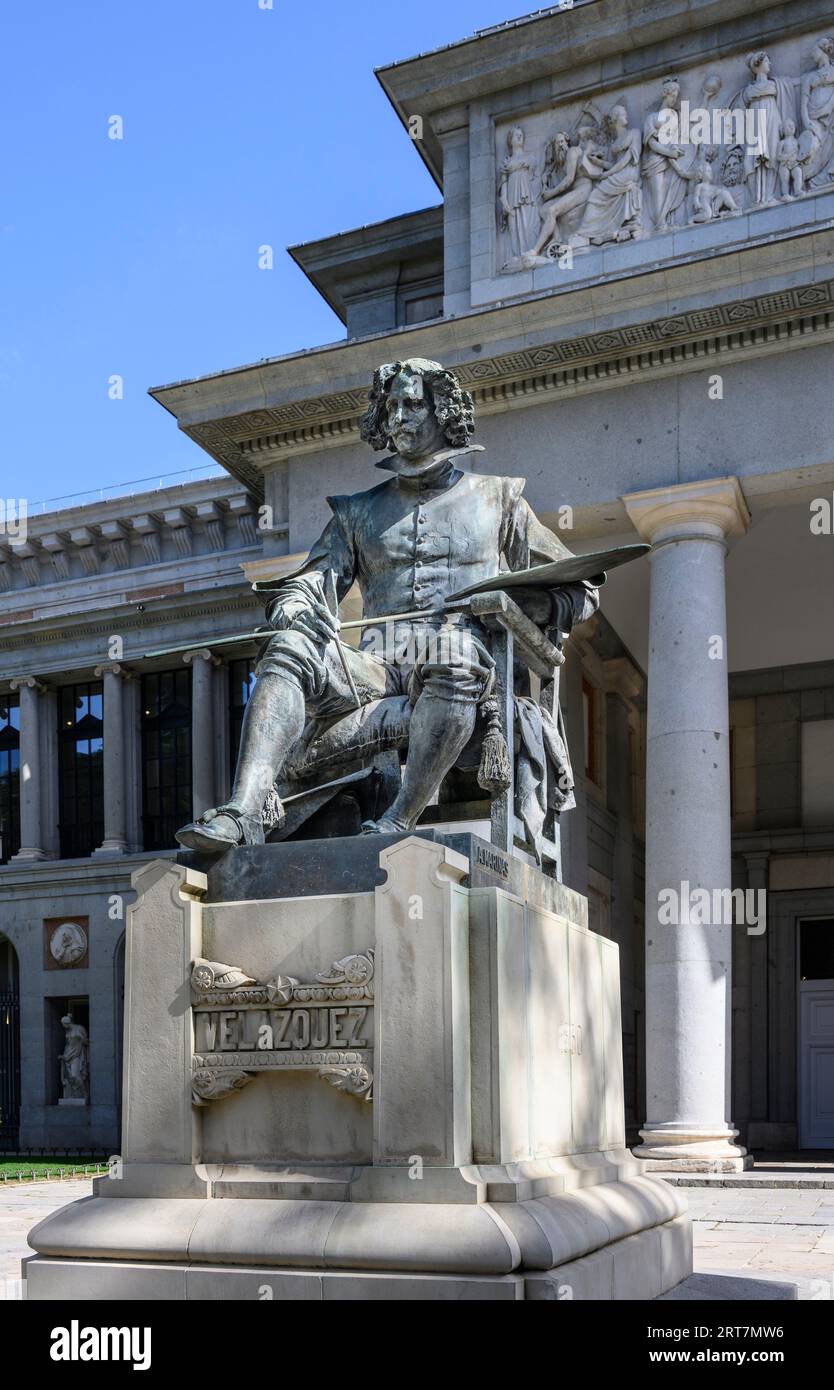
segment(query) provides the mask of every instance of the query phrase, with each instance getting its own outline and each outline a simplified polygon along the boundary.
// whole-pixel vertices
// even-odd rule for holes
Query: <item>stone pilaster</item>
[[[192,777],[193,816],[197,817],[217,803],[216,777],[214,669],[222,663],[208,648],[199,648],[183,654],[183,661],[192,667]]]
[[[732,928],[726,905],[731,884],[729,713],[726,641],[725,572],[726,537],[745,531],[750,517],[737,479],[728,477],[627,495],[623,501],[641,536],[652,544],[647,726],[646,916],[646,1023],[647,1117],[637,1154],[653,1165],[699,1171],[731,1171],[745,1167],[745,1150],[734,1143],[737,1133],[730,1123],[731,974]],[[706,890],[711,908],[701,914],[690,911],[697,890]]]
[[[444,222],[444,315],[467,311],[471,306],[470,149],[469,109],[459,106],[445,111],[433,119],[432,126],[443,150]]]
[[[121,663],[112,663],[94,668],[96,677],[103,680],[103,700],[104,836],[103,844],[93,852],[97,855],[119,855],[127,852],[126,749],[126,736],[124,710],[124,684],[132,675]]]
[[[41,793],[41,762],[40,753],[41,731],[41,711],[40,698],[47,688],[32,676],[11,680],[11,690],[19,692],[20,702],[20,821],[21,847],[12,862],[44,860],[48,857],[43,848],[43,835]]]

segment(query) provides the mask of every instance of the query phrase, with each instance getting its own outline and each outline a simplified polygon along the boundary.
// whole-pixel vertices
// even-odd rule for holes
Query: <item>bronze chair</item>
[[[562,880],[559,814],[571,797],[572,780],[558,702],[560,668],[564,660],[560,641],[551,642],[504,590],[474,595],[449,607],[468,612],[488,633],[497,675],[486,715],[481,714],[472,739],[439,789],[438,802],[422,812],[421,824],[490,818],[490,842],[499,850],[512,854],[517,847],[533,854],[551,877]],[[367,704],[325,727],[312,725],[298,756],[287,767],[284,781],[276,787],[286,818],[266,834],[270,841],[356,833],[364,819],[377,819],[393,801],[400,784],[400,754],[407,748],[410,707],[407,696],[389,696]],[[542,682],[538,708],[550,729],[559,728],[558,743],[565,753],[557,784],[546,789],[546,807],[539,804],[533,828],[519,813],[518,759],[522,744],[519,701],[526,701],[525,716],[536,712],[530,693],[532,672]],[[487,792],[477,783],[483,743],[488,729],[500,732],[506,749],[508,774]],[[527,766],[525,780],[529,807],[531,774]]]

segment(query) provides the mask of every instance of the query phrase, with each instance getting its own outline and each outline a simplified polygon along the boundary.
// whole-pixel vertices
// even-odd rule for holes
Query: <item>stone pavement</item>
[[[700,1274],[742,1276],[755,1279],[796,1283],[800,1299],[834,1300],[834,1191],[816,1188],[760,1188],[749,1185],[745,1187],[693,1188],[685,1192],[694,1225],[695,1270]],[[727,1293],[713,1292],[709,1297],[727,1297]]]
[[[20,1261],[22,1256],[33,1253],[27,1243],[27,1233],[36,1224],[52,1212],[70,1202],[92,1194],[92,1181],[88,1176],[74,1179],[54,1180],[25,1184],[0,1182],[0,1300],[22,1298]]]
[[[834,1192],[824,1189],[758,1189],[748,1188],[692,1188],[686,1194],[694,1224],[695,1274],[667,1298],[734,1300],[793,1298],[795,1285],[799,1299],[834,1300]],[[89,1177],[24,1185],[0,1183],[0,1298],[21,1298],[20,1257],[30,1252],[25,1238],[31,1227],[56,1208],[93,1192]]]

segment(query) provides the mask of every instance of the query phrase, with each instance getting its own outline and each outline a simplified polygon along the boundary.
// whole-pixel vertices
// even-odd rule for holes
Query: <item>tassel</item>
[[[264,830],[266,834],[282,825],[286,817],[276,788],[274,785],[268,793],[264,802],[262,814]]]
[[[511,768],[508,748],[501,727],[498,703],[493,698],[482,703],[482,711],[487,720],[487,730],[482,743],[481,758],[477,779],[479,786],[494,797],[507,790],[511,784]]]

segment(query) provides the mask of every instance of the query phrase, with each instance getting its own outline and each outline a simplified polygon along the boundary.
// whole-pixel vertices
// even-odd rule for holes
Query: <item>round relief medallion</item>
[[[65,922],[56,927],[50,935],[49,946],[52,956],[57,963],[66,966],[73,965],[83,958],[87,949],[87,940],[85,930],[76,922]]]

